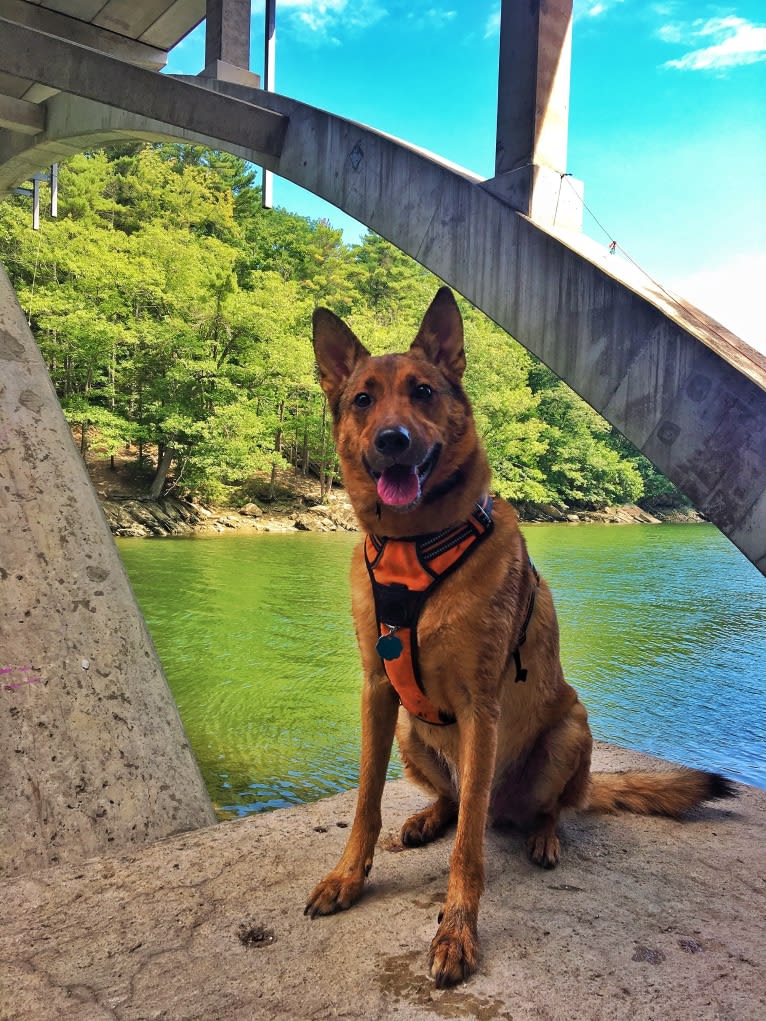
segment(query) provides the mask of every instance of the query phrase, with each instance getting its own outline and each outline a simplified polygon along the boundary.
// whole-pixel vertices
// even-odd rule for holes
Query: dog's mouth
[[[435,444],[429,451],[423,461],[415,465],[396,462],[379,471],[374,470],[365,458],[365,465],[376,486],[378,498],[384,505],[400,510],[409,510],[416,506],[422,497],[423,485],[433,470],[438,460],[441,449],[441,444]]]

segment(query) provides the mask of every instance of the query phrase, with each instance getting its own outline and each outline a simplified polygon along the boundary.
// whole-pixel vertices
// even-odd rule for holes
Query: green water
[[[315,799],[356,785],[359,741],[359,689],[361,678],[349,607],[348,565],[355,535],[298,533],[167,540],[121,540],[117,543],[156,644],[210,794],[221,818]],[[532,556],[554,590],[561,624],[564,667],[588,708],[595,736],[689,764],[716,769],[734,778],[766,787],[766,582],[712,526],[587,526],[529,526],[525,530]],[[391,775],[401,772],[394,760]]]

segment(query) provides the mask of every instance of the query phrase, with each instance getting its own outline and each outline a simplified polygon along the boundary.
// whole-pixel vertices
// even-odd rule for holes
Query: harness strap
[[[517,643],[512,655],[516,669],[515,683],[526,682],[528,673],[527,669],[522,667],[520,649],[525,644],[527,637],[527,633],[534,611],[537,593],[539,586],[540,576],[533,562],[529,558],[529,565],[533,574],[533,583],[531,588],[527,612],[524,622],[521,629]]]
[[[455,723],[455,717],[434,705],[427,696],[419,668],[417,624],[426,600],[443,580],[461,565],[493,528],[491,496],[486,496],[474,509],[467,521],[436,533],[400,539],[366,535],[364,551],[373,591],[379,635],[377,649],[384,663],[384,668],[404,707],[413,715],[427,723],[440,726]]]
[[[461,565],[493,528],[491,497],[486,496],[474,509],[467,521],[437,533],[400,539],[366,535],[364,547],[365,559],[372,585],[379,636],[376,648],[383,661],[386,674],[405,709],[417,718],[432,725],[443,726],[456,722],[456,717],[438,707],[428,698],[419,669],[417,624],[424,605],[439,583]],[[526,615],[512,655],[516,669],[515,683],[527,681],[527,671],[522,665],[520,650],[526,641],[528,629],[533,615],[540,576],[529,560],[533,578]]]

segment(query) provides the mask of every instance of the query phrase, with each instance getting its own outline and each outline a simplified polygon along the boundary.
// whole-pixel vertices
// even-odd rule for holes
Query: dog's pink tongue
[[[411,504],[417,499],[419,492],[419,484],[416,468],[398,465],[386,469],[377,481],[377,493],[383,503],[390,506],[405,506]]]

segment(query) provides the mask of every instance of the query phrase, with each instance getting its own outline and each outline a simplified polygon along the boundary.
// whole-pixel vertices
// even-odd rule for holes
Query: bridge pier
[[[50,864],[78,861],[107,851],[142,846],[167,835],[212,824],[216,820],[172,698],[107,525],[35,343],[6,274],[0,269],[0,680],[0,744],[4,757],[0,790],[0,874],[33,871]]]

